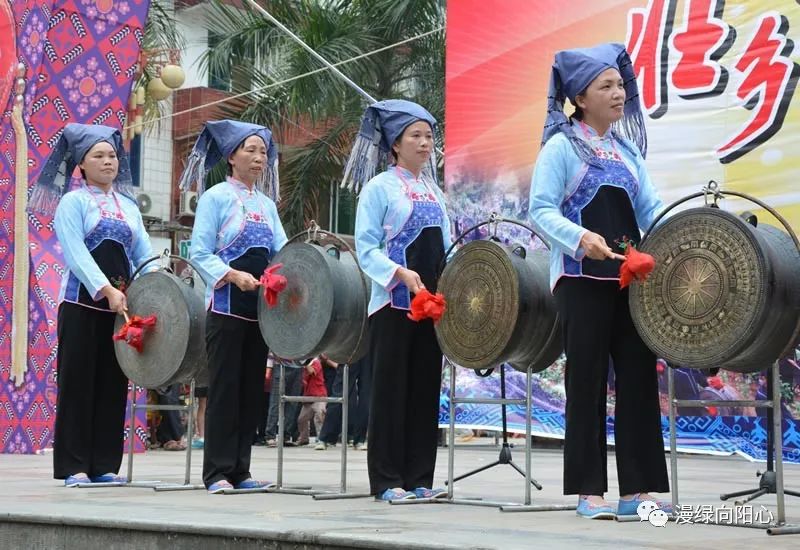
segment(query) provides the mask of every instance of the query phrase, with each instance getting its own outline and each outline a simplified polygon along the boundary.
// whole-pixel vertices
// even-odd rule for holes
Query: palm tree
[[[207,27],[219,38],[214,47],[207,52],[202,61],[209,74],[230,73],[233,94],[253,90],[245,107],[230,108],[225,115],[266,125],[276,130],[278,144],[292,138],[301,145],[282,147],[281,175],[282,189],[281,214],[288,231],[293,232],[303,228],[307,220],[325,215],[331,194],[337,191],[343,168],[367,101],[329,70],[297,78],[322,67],[320,63],[256,11],[248,7],[234,8],[219,0],[211,0]],[[266,9],[329,62],[337,63],[443,27],[445,15],[444,0],[268,0]],[[339,69],[376,99],[403,98],[423,104],[441,121],[444,109],[444,31],[440,30],[417,40],[340,65]],[[355,197],[341,190],[339,203],[354,208]],[[340,223],[334,230],[351,232],[351,223]]]

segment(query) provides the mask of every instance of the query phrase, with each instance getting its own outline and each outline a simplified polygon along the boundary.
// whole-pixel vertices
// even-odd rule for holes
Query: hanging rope
[[[249,4],[257,11],[276,26],[326,67],[371,103],[375,103],[377,100],[360,87],[315,50],[273,16],[265,9],[259,5],[253,0],[244,0]]]
[[[25,67],[20,65],[17,72],[16,94],[11,117],[16,142],[14,232],[14,258],[12,328],[11,334],[12,348],[12,366],[9,378],[18,387],[23,384],[28,365],[29,280],[30,276],[27,203],[28,191],[28,160],[27,135],[23,115],[25,82],[23,78]]]
[[[157,122],[199,110],[233,101],[265,91],[269,89],[278,87],[309,76],[331,70],[327,67],[322,67],[317,69],[254,89],[180,111],[149,120],[148,124]],[[441,26],[435,29],[372,51],[347,59],[331,64],[334,68],[349,63],[395,48],[399,46],[428,36],[442,31],[445,27]],[[134,124],[124,126],[122,130],[126,130]]]

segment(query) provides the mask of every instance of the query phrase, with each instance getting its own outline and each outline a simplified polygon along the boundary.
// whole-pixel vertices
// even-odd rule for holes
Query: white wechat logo
[[[658,504],[654,501],[642,501],[637,508],[637,514],[640,518],[640,521],[649,521],[653,526],[660,527],[665,527],[669,518],[668,514],[659,508]]]

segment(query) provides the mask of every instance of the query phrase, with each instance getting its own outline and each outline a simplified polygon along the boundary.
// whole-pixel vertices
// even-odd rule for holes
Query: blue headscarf
[[[51,152],[31,192],[28,203],[28,210],[46,215],[53,215],[62,195],[69,191],[71,177],[77,165],[81,163],[91,148],[99,142],[108,142],[115,149],[119,163],[118,173],[113,183],[113,189],[135,201],[132,185],[132,178],[128,158],[123,146],[123,141],[119,130],[108,126],[69,123],[64,128],[55,146]]]
[[[360,129],[353,146],[352,151],[345,168],[342,185],[357,193],[375,174],[378,167],[386,166],[392,146],[400,137],[406,128],[417,121],[425,121],[430,125],[435,137],[437,121],[426,109],[415,103],[404,100],[385,100],[373,104],[364,112]],[[437,182],[435,150],[432,150],[428,165],[423,170],[423,175],[427,175],[433,182]]]
[[[179,181],[180,188],[185,191],[190,189],[194,182],[198,194],[202,194],[205,189],[205,176],[220,161],[227,158],[249,137],[255,135],[261,137],[267,147],[268,157],[267,166],[262,175],[256,183],[257,187],[276,202],[280,200],[279,189],[278,160],[278,149],[272,138],[272,132],[266,127],[254,124],[232,120],[217,121],[207,122],[192,151]]]
[[[584,92],[591,82],[607,69],[614,68],[620,72],[626,94],[623,118],[611,127],[615,137],[624,136],[634,143],[644,158],[647,151],[647,136],[640,104],[638,87],[631,59],[624,46],[617,43],[608,43],[589,48],[581,48],[556,52],[548,93],[547,116],[543,131],[542,146],[557,132],[562,132],[571,142],[576,153],[586,163],[593,164],[597,162],[590,145],[577,136],[563,110],[564,104],[567,97],[574,105],[576,96]]]

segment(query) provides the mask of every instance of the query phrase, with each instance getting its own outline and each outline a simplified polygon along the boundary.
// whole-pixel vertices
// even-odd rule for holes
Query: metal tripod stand
[[[501,365],[500,370],[500,389],[501,395],[498,401],[501,406],[502,430],[502,444],[498,459],[490,464],[485,465],[453,478],[452,483],[456,482],[487,470],[499,465],[509,465],[524,477],[527,477],[525,471],[513,462],[513,458],[511,452],[511,447],[508,441],[507,422],[507,413],[506,390],[505,370]],[[538,491],[543,489],[536,479],[530,478],[530,482]],[[452,482],[448,480],[444,483],[448,485]],[[531,437],[528,433],[527,437]],[[460,399],[459,402],[464,402]]]
[[[778,493],[778,475],[774,468],[775,451],[783,445],[775,445],[775,439],[776,435],[782,438],[780,402],[780,384],[779,375],[776,383],[776,368],[770,368],[767,372],[767,385],[769,389],[769,399],[773,404],[766,412],[767,431],[766,450],[766,455],[767,470],[763,472],[757,471],[756,476],[760,478],[758,487],[733,492],[720,495],[720,499],[725,501],[731,498],[746,496],[746,498],[735,501],[735,505],[740,506],[765,495]],[[800,492],[790,490],[782,488],[783,495],[800,497]],[[777,422],[775,417],[777,409]]]

